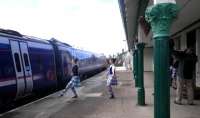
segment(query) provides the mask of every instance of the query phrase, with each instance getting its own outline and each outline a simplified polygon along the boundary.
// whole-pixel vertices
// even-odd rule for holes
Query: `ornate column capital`
[[[173,21],[173,19],[175,19],[179,10],[178,6],[176,4],[172,3],[161,3],[159,4],[158,4],[148,7],[145,13],[145,18],[151,25],[152,30],[153,34],[154,39],[155,38],[158,37],[169,36],[169,32],[171,25]]]

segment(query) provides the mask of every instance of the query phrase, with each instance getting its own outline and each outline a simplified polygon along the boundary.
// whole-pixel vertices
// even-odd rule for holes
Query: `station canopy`
[[[134,45],[134,40],[138,39],[137,38],[137,33],[139,21],[138,19],[142,16],[144,16],[145,11],[147,7],[148,6],[153,5],[153,0],[118,0],[122,19],[124,27],[124,29],[126,34],[126,38],[129,50],[130,49],[132,49]],[[180,7],[180,10],[177,18],[172,25],[171,31],[170,34],[172,36],[176,35],[178,33],[182,32],[183,30],[191,27],[198,23],[200,23],[200,12],[199,14],[200,9],[199,4],[200,6],[200,0],[176,0],[177,5]]]

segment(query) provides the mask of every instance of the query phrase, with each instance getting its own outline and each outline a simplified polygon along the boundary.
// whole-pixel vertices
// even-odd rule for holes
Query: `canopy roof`
[[[139,16],[143,15],[149,1],[150,0],[119,0],[119,4],[122,18],[124,25],[128,47],[130,49],[132,49],[134,42],[134,41],[136,38],[137,29],[138,21]]]
[[[138,20],[140,16],[144,16],[145,11],[147,6],[153,4],[153,0],[118,0],[122,18],[126,35],[126,38],[129,50],[130,49],[132,49],[134,44],[134,40],[137,38],[138,24]],[[200,12],[199,14],[200,9],[199,4],[200,6],[200,0],[176,0],[177,4],[180,8],[180,13],[179,11],[178,19],[174,21],[174,22],[171,29],[171,36],[174,36],[180,33],[184,30],[194,26],[196,26],[197,22],[199,25],[200,21]]]

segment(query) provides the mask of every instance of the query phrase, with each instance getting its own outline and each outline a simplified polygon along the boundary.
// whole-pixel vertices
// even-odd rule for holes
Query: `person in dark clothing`
[[[175,87],[172,85],[176,85],[174,83],[176,82],[174,82],[176,78],[176,73],[177,69],[175,65],[177,65],[178,62],[175,56],[172,54],[174,49],[174,41],[175,40],[171,39],[169,41],[169,61],[170,69],[169,67],[170,71],[170,86]]]
[[[192,79],[194,75],[195,67],[197,61],[197,57],[193,50],[191,49],[187,50],[186,49],[186,54],[187,54],[185,59],[183,73],[185,75],[183,75],[185,79]]]
[[[170,67],[171,81],[171,84],[174,89],[178,88],[177,87],[176,83],[177,77],[177,71],[179,62],[177,58],[176,57],[172,55],[173,59]]]
[[[185,84],[187,91],[187,95],[188,103],[189,105],[193,105],[193,95],[194,97],[193,88],[193,82],[195,70],[195,66],[197,61],[197,57],[192,48],[189,48],[184,51],[175,51],[174,54],[178,59],[179,61],[178,67],[178,71],[177,76],[178,76],[177,83],[177,90],[176,94],[177,94],[175,102],[177,104],[183,104],[181,103],[183,92],[183,88],[184,84]]]
[[[79,70],[78,66],[77,61],[78,63],[78,59],[74,59],[73,62],[74,64],[72,68],[72,75],[73,73],[71,80],[70,81],[66,86],[64,90],[61,94],[60,96],[61,96],[65,95],[63,94],[67,92],[70,87],[71,89],[74,94],[75,95],[71,98],[77,98],[78,96],[76,91],[75,88],[76,87],[80,86],[80,81],[79,72],[78,68]]]

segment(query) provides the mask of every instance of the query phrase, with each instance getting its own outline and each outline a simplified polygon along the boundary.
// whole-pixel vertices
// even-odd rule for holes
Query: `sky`
[[[69,44],[77,48],[78,48],[98,53],[103,53],[107,56],[122,52],[122,49],[127,49],[126,40],[120,13],[118,4],[118,0],[0,0],[0,12],[1,16],[0,21],[0,28],[6,29],[10,29],[18,31],[22,34],[27,35],[33,36],[45,39],[49,39],[53,37],[61,41]]]

